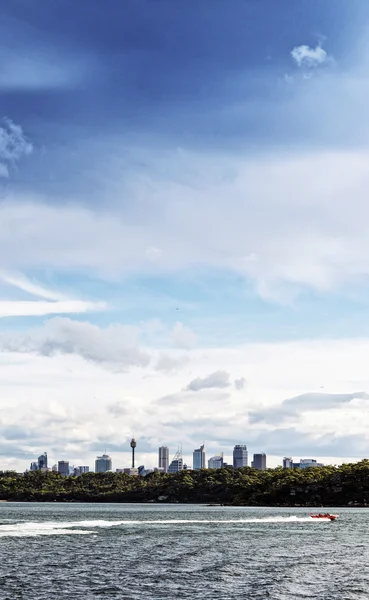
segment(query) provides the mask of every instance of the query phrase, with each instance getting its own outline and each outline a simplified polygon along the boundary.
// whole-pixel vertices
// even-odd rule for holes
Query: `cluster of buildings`
[[[37,461],[31,462],[30,471],[34,471],[49,472],[47,471],[57,472],[64,476],[73,475],[81,475],[85,473],[89,472],[89,466],[77,466],[79,467],[70,466],[69,461],[62,460],[55,464],[50,468],[48,465],[48,457],[46,451],[38,457]]]
[[[139,475],[143,476],[155,471],[170,473],[175,473],[183,470],[216,469],[226,467],[237,468],[249,466],[247,446],[238,444],[234,446],[232,459],[230,463],[225,462],[223,454],[211,456],[206,462],[205,444],[193,451],[193,462],[192,467],[186,464],[183,460],[181,449],[177,451],[171,460],[168,446],[161,446],[158,450],[158,466],[153,469],[146,469],[143,465],[135,467],[135,451],[137,444],[134,438],[130,443],[132,458],[131,467],[117,468],[115,472],[122,472],[131,475]],[[65,476],[70,475],[77,476],[89,472],[89,466],[71,466],[68,461],[62,460],[49,469],[47,453],[46,452],[39,456],[37,461],[31,463],[30,471],[53,471]],[[283,457],[283,468],[290,469],[304,469],[309,467],[324,466],[318,462],[314,459],[301,459],[298,463],[289,457]],[[113,468],[111,457],[105,453],[95,459],[95,473],[112,472]],[[265,453],[255,453],[251,462],[251,467],[260,470],[267,470],[267,458]]]

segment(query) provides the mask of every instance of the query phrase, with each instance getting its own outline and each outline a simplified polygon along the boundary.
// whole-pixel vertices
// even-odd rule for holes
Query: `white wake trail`
[[[330,522],[325,518],[318,518],[291,516],[286,517],[280,516],[273,517],[248,518],[240,519],[168,519],[146,520],[96,520],[66,521],[24,522],[0,525],[0,537],[28,537],[44,535],[85,535],[94,533],[91,529],[101,528],[143,526],[199,525],[226,525],[231,524],[235,525],[250,524],[296,523],[317,523]]]

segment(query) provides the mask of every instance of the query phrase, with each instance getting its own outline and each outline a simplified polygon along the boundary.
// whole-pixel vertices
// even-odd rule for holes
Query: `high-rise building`
[[[223,454],[219,455],[218,455],[211,457],[208,461],[208,468],[211,469],[218,469],[223,467]]]
[[[201,469],[206,467],[205,458],[205,449],[203,444],[199,449],[195,449],[193,453],[193,470],[196,470]]]
[[[58,461],[58,473],[64,476],[69,476],[70,472],[69,467],[69,461]]]
[[[38,469],[38,462],[31,462],[30,467],[30,471],[37,471]]]
[[[158,467],[166,472],[168,471],[169,463],[169,448],[165,446],[161,446],[160,448],[159,446],[159,454]]]
[[[234,468],[245,467],[248,465],[248,453],[247,446],[245,445],[235,445],[233,452],[233,464]]]
[[[48,465],[47,454],[45,451],[43,454],[38,457],[38,470],[45,469],[47,469]]]
[[[254,454],[253,457],[252,465],[251,466],[256,469],[262,470],[266,470],[266,454],[264,453],[260,453],[258,454]]]
[[[175,456],[171,462],[168,468],[168,473],[175,473],[183,470],[183,460],[181,457],[177,458]]]
[[[102,456],[98,456],[95,461],[95,472],[104,472],[111,471],[112,469],[112,461],[109,455],[103,454]]]
[[[294,460],[290,457],[284,457],[283,460],[283,468],[288,469],[292,469],[294,464],[293,461]]]
[[[88,473],[89,471],[89,466],[79,466],[74,468],[74,475],[79,476],[83,474],[84,473]]]

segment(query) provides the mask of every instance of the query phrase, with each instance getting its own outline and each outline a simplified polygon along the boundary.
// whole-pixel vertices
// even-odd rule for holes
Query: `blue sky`
[[[245,377],[254,392],[248,397],[228,395],[229,413],[236,414],[243,402],[250,411],[267,396],[271,403],[319,390],[317,379],[327,379],[331,394],[365,392],[366,376],[356,371],[341,380],[312,370],[309,382],[303,375],[290,389],[288,364],[284,371],[285,389],[271,377],[252,382],[252,368],[235,358],[234,374],[227,355],[237,349],[242,357],[253,344],[264,344],[265,358],[281,344],[296,344],[310,355],[310,344],[318,343],[324,365],[333,340],[346,349],[369,340],[368,310],[369,290],[369,260],[367,188],[369,182],[368,45],[369,4],[365,1],[271,0],[146,0],[62,2],[3,0],[0,10],[0,315],[2,359],[6,362],[29,360],[29,372],[40,387],[34,399],[35,407],[48,392],[38,377],[38,362],[65,375],[80,368],[108,371],[109,381],[99,382],[108,407],[132,377],[131,396],[140,407],[156,406],[158,397],[176,394],[192,379],[228,369],[233,378]],[[3,406],[24,402],[17,369]],[[163,379],[155,393],[139,383],[146,377]],[[71,389],[73,398],[81,396],[85,380],[76,378]],[[250,439],[259,440],[257,425],[246,420]],[[210,391],[196,420],[207,420]],[[87,455],[80,444],[69,450],[76,458]],[[94,441],[103,434],[90,425],[87,431]],[[27,456],[38,451],[38,442],[22,451]],[[356,432],[358,442],[357,454],[361,453],[363,433]],[[184,413],[189,409],[188,398],[180,397]],[[151,438],[143,421],[141,433],[143,439]],[[132,426],[125,416],[128,440]],[[63,451],[54,438],[55,453]],[[64,402],[52,394],[49,402]]]

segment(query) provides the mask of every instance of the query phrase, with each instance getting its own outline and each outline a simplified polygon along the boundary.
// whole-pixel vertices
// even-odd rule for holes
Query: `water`
[[[189,599],[213,600],[258,599],[287,600],[291,599],[352,600],[369,599],[369,509],[329,509],[340,514],[340,520],[334,523],[309,519],[307,510],[163,505],[79,504],[44,504],[0,503],[0,599],[5,600],[75,600],[79,599],[90,600],[156,600]]]

